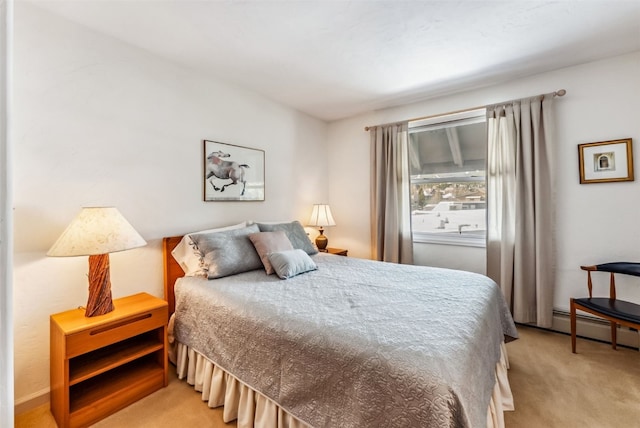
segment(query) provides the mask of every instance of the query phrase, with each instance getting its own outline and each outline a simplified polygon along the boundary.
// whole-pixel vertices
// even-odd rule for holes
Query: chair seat
[[[612,317],[632,323],[640,324],[640,305],[622,300],[605,298],[578,298],[573,300],[581,306],[588,308],[608,316]]]

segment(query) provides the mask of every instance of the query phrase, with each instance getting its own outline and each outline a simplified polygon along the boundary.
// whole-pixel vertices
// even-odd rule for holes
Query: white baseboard
[[[609,322],[605,320],[586,315],[577,314],[576,321],[576,332],[577,336],[593,339],[604,342],[611,343],[611,332]],[[617,337],[617,344],[639,349],[640,345],[640,333],[625,327],[618,326]],[[571,334],[570,323],[570,313],[560,310],[554,310],[552,330],[564,333]]]
[[[21,398],[15,401],[14,410],[14,415],[19,415],[25,413],[50,402],[50,392],[49,388],[46,388],[37,392]]]

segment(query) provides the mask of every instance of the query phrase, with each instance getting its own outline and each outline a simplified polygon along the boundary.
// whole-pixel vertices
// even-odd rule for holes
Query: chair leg
[[[573,298],[571,298],[570,301],[570,315],[571,333],[571,337],[572,353],[576,353],[576,309]]]
[[[612,346],[613,349],[616,350],[617,338],[617,323],[612,321],[610,322],[611,326],[611,330]]]

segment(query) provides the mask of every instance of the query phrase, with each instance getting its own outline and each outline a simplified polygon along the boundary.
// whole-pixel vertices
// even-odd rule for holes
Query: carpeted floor
[[[529,327],[519,326],[520,339],[507,345],[510,363],[509,377],[517,411],[505,413],[506,427],[511,428],[552,428],[556,427],[605,428],[640,426],[640,353],[635,350],[620,348],[614,352],[610,345],[586,340],[578,340],[578,354],[571,353],[569,336]],[[203,426],[215,428],[234,427],[235,423],[225,424],[222,420],[222,410],[208,408],[200,399],[200,395],[185,383],[177,380],[172,369],[169,386],[145,398],[98,423],[94,427],[132,427],[149,428]],[[25,414],[16,416],[16,428],[34,427],[41,428],[57,427],[46,405]]]
[[[515,401],[516,412],[505,412],[506,427],[519,428],[560,427],[600,428],[635,427],[640,426],[640,353],[636,350],[618,347],[614,352],[610,344],[578,339],[576,355],[571,353],[570,336],[529,327],[517,326],[522,338],[507,345],[510,363],[509,378]]]

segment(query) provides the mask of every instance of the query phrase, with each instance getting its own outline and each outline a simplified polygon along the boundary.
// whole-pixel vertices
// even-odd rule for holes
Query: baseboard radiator
[[[578,312],[576,317],[577,331],[577,336],[596,340],[611,343],[611,336],[610,323],[606,320]],[[627,327],[618,326],[617,337],[617,344],[637,349],[640,347],[640,333]],[[570,317],[570,312],[554,308],[552,330],[554,331],[571,334]]]

